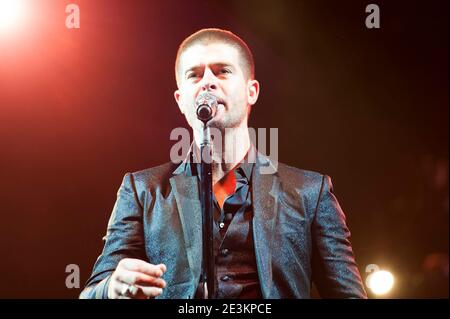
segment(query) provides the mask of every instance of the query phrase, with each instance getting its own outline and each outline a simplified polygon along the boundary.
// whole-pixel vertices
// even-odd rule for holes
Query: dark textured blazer
[[[323,298],[367,298],[349,241],[350,233],[346,225],[344,213],[332,191],[331,181],[328,176],[291,167],[281,163],[276,164],[258,152],[252,175],[253,233],[256,260],[262,295],[265,298],[309,298],[312,280]],[[202,257],[202,220],[197,176],[189,176],[186,168],[187,162],[177,165],[170,163],[134,173],[125,174],[108,225],[104,248],[94,266],[93,272],[79,298],[106,298],[109,278],[122,258],[137,258],[155,264],[165,263],[167,270],[163,277],[168,284],[159,298],[193,298],[200,278]]]

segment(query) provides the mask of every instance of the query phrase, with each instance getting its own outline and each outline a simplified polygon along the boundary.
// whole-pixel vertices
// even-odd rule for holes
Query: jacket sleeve
[[[324,175],[322,181],[319,193],[318,200],[312,225],[312,274],[313,280],[322,298],[367,298],[367,297],[355,259],[350,241],[350,232],[346,224],[346,218],[333,192],[332,183],[329,176]]]
[[[143,208],[139,201],[132,174],[128,173],[124,176],[121,186],[118,191],[117,199],[108,223],[106,236],[103,239],[105,243],[101,254],[94,265],[92,274],[86,283],[84,290],[80,293],[80,298],[85,299],[96,299],[107,298],[107,292],[110,276],[116,268],[119,261],[125,258],[133,258],[146,260],[145,248],[143,230]]]

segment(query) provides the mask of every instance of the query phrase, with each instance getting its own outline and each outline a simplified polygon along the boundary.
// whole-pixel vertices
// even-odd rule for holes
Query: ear
[[[174,97],[182,114],[184,114],[184,110],[182,100],[181,102],[182,98],[181,100],[181,94],[179,90],[176,90],[174,93]]]
[[[248,102],[250,105],[254,105],[256,102],[258,98],[260,90],[260,85],[258,81],[256,80],[249,80],[247,86],[247,96]]]

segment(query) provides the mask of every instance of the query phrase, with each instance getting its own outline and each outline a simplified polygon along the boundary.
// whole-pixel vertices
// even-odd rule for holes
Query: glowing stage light
[[[10,30],[18,24],[22,18],[24,13],[24,9],[23,0],[0,0],[0,31],[5,32]]]
[[[394,278],[392,274],[390,272],[382,270],[379,270],[369,275],[367,284],[368,288],[370,288],[374,294],[379,295],[383,295],[389,292],[392,288],[394,284]]]

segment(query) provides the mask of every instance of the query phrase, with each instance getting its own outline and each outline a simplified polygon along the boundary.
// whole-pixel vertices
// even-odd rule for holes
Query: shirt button
[[[229,250],[225,248],[226,249],[222,249],[221,252],[222,256],[227,256],[229,252]]]
[[[219,225],[220,228],[223,229],[225,225],[222,221]]]
[[[220,279],[225,282],[226,282],[230,280],[230,277],[226,275],[225,275],[220,278]]]

